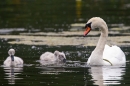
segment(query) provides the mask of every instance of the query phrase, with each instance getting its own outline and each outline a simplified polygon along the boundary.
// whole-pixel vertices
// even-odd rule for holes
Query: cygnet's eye
[[[61,60],[65,58],[64,57],[63,55],[59,55],[59,59]]]

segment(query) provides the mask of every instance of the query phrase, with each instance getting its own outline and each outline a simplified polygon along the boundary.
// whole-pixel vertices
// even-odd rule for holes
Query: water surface
[[[128,86],[130,83],[130,52],[130,38],[129,40],[130,32],[130,27],[129,23],[130,19],[130,0],[92,0],[88,1],[84,0],[68,0],[70,1],[62,0],[19,0],[1,0],[0,7],[0,85],[3,86],[3,85],[8,86],[12,85],[21,86],[41,86],[45,85],[54,86],[88,86],[97,85],[102,86],[107,85]],[[82,38],[84,26],[88,19],[95,16],[98,16],[103,18],[107,23],[110,31],[108,41],[109,44],[115,44],[121,47],[121,49],[125,52],[127,63],[126,61],[126,66],[87,66],[86,62],[91,53],[95,47],[100,32],[96,30],[89,34],[88,37]],[[56,50],[62,51],[65,53],[67,60],[66,64],[52,65],[40,65],[39,59],[41,54],[47,51],[53,52]],[[8,50],[13,47],[16,51],[16,56],[21,57],[24,61],[24,67],[18,67],[12,68],[3,66],[4,61],[8,55]]]
[[[112,66],[114,67],[108,66],[93,66],[91,67],[86,65],[86,63],[87,59],[94,48],[94,47],[73,46],[35,46],[35,47],[31,45],[11,45],[2,40],[1,39],[1,44],[2,44],[0,49],[1,55],[1,59],[0,61],[1,65],[0,69],[1,73],[1,76],[0,81],[1,85],[7,85],[11,84],[20,85],[48,85],[52,86],[57,85],[55,86],[68,85],[70,86],[75,85],[77,86],[82,85],[86,86],[91,85],[100,85],[100,86],[104,84],[111,85],[117,85],[124,86],[129,84],[129,81],[126,79],[129,79],[129,58],[130,56],[128,47],[121,47],[122,49],[126,54],[127,61],[126,66],[121,67],[117,66]],[[41,65],[39,61],[40,56],[43,52],[48,51],[54,52],[54,50],[56,50],[63,51],[66,55],[67,59],[67,63],[64,65]],[[20,68],[8,68],[3,66],[2,64],[5,59],[8,55],[7,52],[9,47],[10,49],[12,46],[15,50],[16,48],[16,56],[20,56],[24,61],[24,67]]]

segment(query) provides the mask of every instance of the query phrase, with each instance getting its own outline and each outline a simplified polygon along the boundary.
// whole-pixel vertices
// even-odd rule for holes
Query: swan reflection
[[[5,79],[8,79],[8,84],[15,84],[15,80],[19,79],[23,79],[22,78],[18,78],[18,76],[17,75],[22,73],[23,72],[23,68],[21,67],[16,68],[18,67],[4,67],[5,74],[8,76],[5,76]]]
[[[91,67],[89,71],[90,75],[91,73],[92,79],[93,80],[95,85],[103,86],[106,85],[116,85],[121,83],[119,82],[123,79],[122,76],[125,75],[125,67],[110,66],[100,66],[96,67]]]

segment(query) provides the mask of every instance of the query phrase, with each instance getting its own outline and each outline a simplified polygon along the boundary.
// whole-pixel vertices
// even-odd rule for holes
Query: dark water
[[[87,46],[89,47],[77,46],[53,46],[41,45],[43,46],[37,45],[13,45],[6,43],[10,40],[6,39],[0,39],[0,86],[6,86],[11,84],[19,86],[41,86],[45,85],[54,86],[85,86],[98,85],[102,86],[103,84],[107,85],[111,85],[128,86],[130,83],[130,72],[130,58],[130,50],[129,46],[121,46],[121,49],[125,52],[127,61],[125,67],[109,67],[105,66],[101,67],[89,67],[84,64],[87,60],[94,47]],[[1,0],[0,5],[0,34],[18,34],[24,32],[42,32],[40,31],[48,32],[52,31],[55,32],[69,30],[72,26],[69,24],[76,23],[84,23],[90,18],[94,16],[99,16],[103,18],[108,24],[120,24],[129,25],[130,17],[130,9],[129,0],[72,0],[67,0],[69,1],[63,0],[5,0],[3,1]],[[40,55],[44,52],[48,51],[53,52],[56,50],[63,51],[67,58],[67,64],[60,66],[48,65],[50,66],[41,66],[39,62]],[[11,68],[3,67],[3,62],[8,55],[7,51],[11,48],[14,48],[16,51],[16,56],[21,57],[24,61],[24,67],[20,68]]]
[[[81,86],[98,85],[102,86],[103,84],[124,86],[128,86],[129,84],[129,76],[130,68],[129,70],[130,65],[129,58],[130,56],[129,51],[130,51],[129,47],[125,46],[126,47],[121,47],[123,51],[124,51],[126,55],[127,61],[126,67],[119,67],[115,66],[111,67],[109,66],[105,66],[101,67],[101,66],[88,67],[84,64],[87,60],[87,59],[94,48],[94,47],[73,46],[39,46],[29,45],[31,46],[23,45],[12,45],[5,43],[9,40],[2,40],[0,41],[1,45],[0,50],[1,57],[0,64],[1,64],[0,71],[1,71],[0,78],[0,84],[2,85],[6,85],[13,84],[21,86],[26,86],[30,85],[33,86],[39,85],[39,86],[43,85],[56,86]],[[53,65],[44,66],[40,65],[39,60],[40,56],[43,52],[48,51],[54,52],[56,50],[63,51],[66,55],[67,59],[67,63],[63,66]],[[3,67],[3,62],[6,58],[8,56],[7,52],[9,48],[13,48],[12,47],[16,50],[16,56],[20,56],[24,61],[24,67],[20,68],[13,68]]]

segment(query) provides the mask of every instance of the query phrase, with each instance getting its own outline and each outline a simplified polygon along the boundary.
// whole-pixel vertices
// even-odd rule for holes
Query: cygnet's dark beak
[[[11,55],[11,60],[14,61],[14,55]]]
[[[63,60],[64,64],[66,61],[65,57]]]

